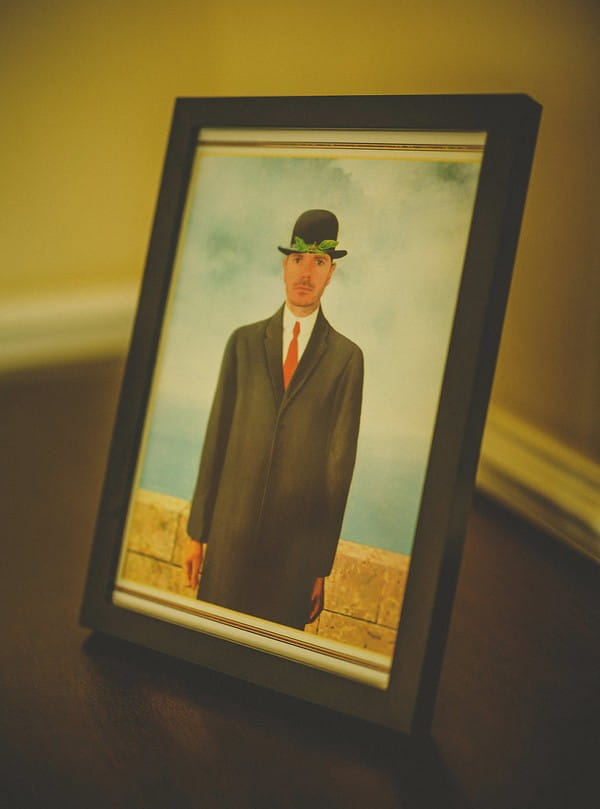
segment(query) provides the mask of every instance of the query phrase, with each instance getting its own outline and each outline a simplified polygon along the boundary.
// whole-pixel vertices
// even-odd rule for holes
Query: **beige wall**
[[[234,0],[38,0],[32,3],[14,0],[0,4],[1,175],[2,295],[141,277],[174,96],[183,95],[478,92],[528,92],[545,107],[494,392],[494,401],[589,455],[599,455],[600,356],[598,237],[600,17],[596,0],[390,0],[304,0],[303,4]]]

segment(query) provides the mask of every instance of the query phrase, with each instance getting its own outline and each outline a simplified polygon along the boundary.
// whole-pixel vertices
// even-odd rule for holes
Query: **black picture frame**
[[[176,101],[136,319],[127,360],[81,610],[81,624],[155,650],[409,734],[426,734],[430,727],[488,403],[542,107],[526,95],[492,95],[272,97],[238,98],[181,98]],[[200,133],[206,131],[335,132],[360,140],[362,132],[378,141],[384,133],[400,133],[411,142],[410,133],[429,133],[440,142],[454,133],[481,133],[482,152],[441,378],[414,535],[400,623],[385,685],[380,687],[257,645],[243,637],[222,636],[126,605],[114,598],[127,520],[141,455],[161,344],[169,325],[169,304]]]

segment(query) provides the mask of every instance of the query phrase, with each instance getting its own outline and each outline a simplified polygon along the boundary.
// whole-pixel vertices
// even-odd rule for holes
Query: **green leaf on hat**
[[[296,235],[292,247],[298,252],[307,252],[309,248],[305,241],[301,237]]]
[[[315,243],[308,245],[301,237],[296,235],[291,246],[294,251],[300,253],[306,253],[304,252],[322,254],[328,250],[333,249],[337,246],[338,242],[334,240],[322,240],[319,245]]]

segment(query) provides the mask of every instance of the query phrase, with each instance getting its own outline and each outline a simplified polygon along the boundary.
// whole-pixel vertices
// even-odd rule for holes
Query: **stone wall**
[[[343,540],[339,544],[332,573],[326,580],[324,610],[317,621],[307,626],[306,631],[381,653],[387,654],[393,651],[410,557]],[[128,536],[127,550],[121,574],[126,579],[154,587],[195,600],[195,593],[184,585],[181,567],[183,554],[187,541],[186,527],[189,510],[189,501],[139,489],[133,508]]]

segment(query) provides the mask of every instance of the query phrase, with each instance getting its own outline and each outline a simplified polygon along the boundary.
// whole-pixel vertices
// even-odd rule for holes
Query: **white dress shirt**
[[[319,307],[309,315],[302,317],[297,316],[289,310],[286,303],[283,315],[283,332],[282,355],[283,361],[285,361],[290,343],[293,337],[293,329],[296,322],[300,322],[300,331],[298,337],[298,362],[299,362],[309,340],[319,312]]]

